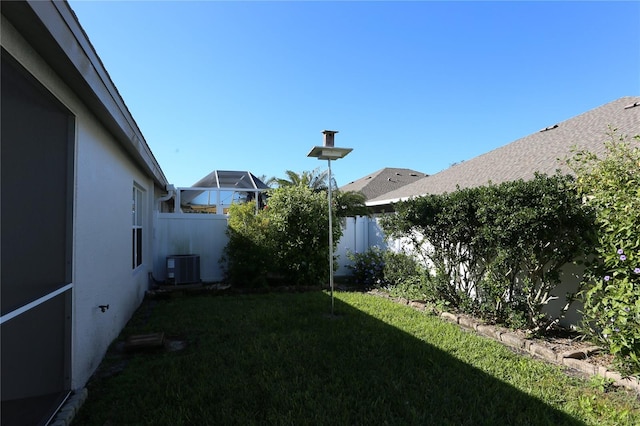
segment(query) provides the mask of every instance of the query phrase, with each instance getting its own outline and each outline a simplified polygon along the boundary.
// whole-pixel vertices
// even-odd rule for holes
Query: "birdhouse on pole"
[[[337,131],[327,130],[323,130],[322,132],[324,136],[323,146],[326,147],[334,147],[334,135],[339,132]]]

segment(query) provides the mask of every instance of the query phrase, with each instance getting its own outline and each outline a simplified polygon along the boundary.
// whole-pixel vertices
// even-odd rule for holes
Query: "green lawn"
[[[319,292],[221,296],[197,296],[145,301],[119,338],[124,339],[131,335],[163,331],[168,336],[186,339],[188,345],[183,351],[140,353],[123,357],[112,351],[104,360],[100,371],[123,371],[89,382],[89,398],[74,420],[74,425],[216,425],[220,424],[329,425],[525,425],[640,424],[640,401],[634,395],[622,390],[600,391],[596,383],[569,377],[560,368],[516,354],[496,342],[468,333],[438,318],[382,298],[360,293],[335,293],[335,316],[330,316],[330,299],[327,293]]]

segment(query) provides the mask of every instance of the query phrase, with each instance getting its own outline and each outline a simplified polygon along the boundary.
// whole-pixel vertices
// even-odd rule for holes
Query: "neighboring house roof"
[[[341,187],[340,190],[345,192],[350,191],[360,192],[364,195],[366,200],[373,199],[391,191],[396,190],[404,186],[417,181],[428,175],[414,170],[403,168],[384,168],[362,178]]]
[[[130,156],[151,176],[158,185],[164,187],[169,184],[164,174],[127,107],[70,6],[67,2],[31,0],[27,1],[2,1],[2,13],[56,73],[64,77],[64,81],[91,110],[105,127],[110,131]]]
[[[507,181],[533,178],[536,172],[552,175],[558,170],[567,173],[571,172],[564,161],[571,156],[573,147],[600,154],[604,153],[604,143],[608,138],[609,126],[618,130],[617,134],[631,137],[640,134],[640,97],[624,97],[552,126],[479,156],[455,165],[445,170],[367,201],[368,206],[381,206],[420,195],[452,192],[459,188],[482,186],[490,183],[497,184]]]

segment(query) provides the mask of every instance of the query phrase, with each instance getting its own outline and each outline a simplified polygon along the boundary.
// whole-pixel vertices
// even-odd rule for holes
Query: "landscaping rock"
[[[524,349],[524,340],[522,339],[518,336],[514,334],[510,333],[504,333],[500,335],[500,341],[501,341],[509,346],[519,349]]]
[[[556,353],[551,349],[535,343],[530,343],[528,346],[528,351],[533,354],[541,357],[546,360],[553,362],[557,361]]]
[[[585,359],[592,355],[600,352],[601,351],[600,347],[592,346],[590,347],[584,348],[576,350],[571,350],[564,352],[560,354],[562,358]]]
[[[500,330],[490,325],[478,324],[476,328],[476,331],[480,334],[486,337],[487,337],[500,341],[500,336],[502,333]]]
[[[451,322],[458,324],[458,316],[448,312],[442,312],[440,316],[445,319]]]
[[[419,301],[411,301],[410,300],[409,305],[419,310],[424,311],[426,306],[427,305],[423,302]]]
[[[473,319],[469,317],[465,316],[460,316],[458,320],[458,323],[463,326],[467,328],[475,330],[477,326],[477,322]]]
[[[575,369],[591,376],[596,374],[598,370],[595,366],[587,362],[580,360],[572,358],[564,358],[562,361],[563,364],[571,368]]]

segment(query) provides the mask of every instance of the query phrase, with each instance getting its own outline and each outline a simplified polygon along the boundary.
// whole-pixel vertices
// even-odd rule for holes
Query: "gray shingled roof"
[[[341,187],[340,190],[345,192],[350,191],[360,192],[364,195],[366,200],[372,199],[400,188],[417,181],[428,175],[414,170],[403,168],[383,168],[371,174]]]
[[[428,194],[435,194],[455,191],[458,185],[460,188],[481,186],[490,183],[498,184],[507,181],[533,178],[536,171],[552,175],[557,170],[570,173],[563,160],[571,156],[571,148],[575,147],[597,153],[603,153],[609,125],[617,129],[619,134],[631,137],[640,134],[640,97],[624,97],[552,126],[469,160],[455,165],[447,169],[367,201],[368,206],[381,206],[412,197]]]

